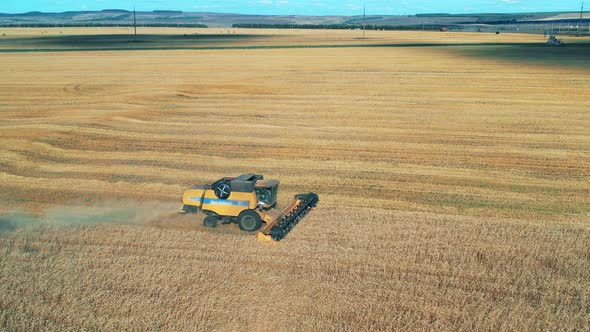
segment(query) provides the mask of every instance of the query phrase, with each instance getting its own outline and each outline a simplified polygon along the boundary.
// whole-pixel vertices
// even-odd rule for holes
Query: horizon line
[[[297,16],[320,17],[327,17],[331,16],[344,17],[362,16],[362,14],[354,15],[325,14],[319,15],[295,14],[247,14],[235,12],[218,12],[196,11],[188,11],[168,9],[159,9],[155,10],[136,10],[136,13],[171,12],[186,13],[202,13],[213,14],[232,15],[255,16]],[[552,14],[575,13],[579,13],[579,11],[540,11],[536,12],[483,12],[457,13],[453,13],[427,12],[411,14],[372,14],[366,16],[406,16],[429,15],[447,15],[454,16],[477,15],[506,14]],[[37,13],[42,14],[60,14],[69,13],[106,12],[133,12],[134,10],[110,8],[98,10],[72,10],[57,12],[50,11],[46,12],[42,11],[34,11],[10,13],[6,12],[0,12],[1,15],[18,15],[33,14]]]

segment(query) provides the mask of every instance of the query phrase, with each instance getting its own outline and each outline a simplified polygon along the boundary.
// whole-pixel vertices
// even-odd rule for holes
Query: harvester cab
[[[288,206],[281,210],[276,209],[279,181],[275,180],[265,180],[262,175],[248,174],[243,174],[237,177],[224,177],[210,184],[193,186],[184,192],[183,199],[183,205],[178,213],[196,213],[200,210],[206,214],[204,225],[208,227],[216,227],[220,221],[222,224],[237,223],[241,230],[251,232],[258,231],[258,239],[263,242],[274,241],[279,241],[285,237],[306,214],[317,205],[319,200],[317,194],[311,192],[306,194],[297,194]]]

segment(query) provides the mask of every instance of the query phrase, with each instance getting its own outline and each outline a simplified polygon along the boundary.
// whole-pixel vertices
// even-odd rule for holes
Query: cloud
[[[354,3],[346,3],[344,6],[349,9],[356,11],[362,9],[362,6],[358,4]]]

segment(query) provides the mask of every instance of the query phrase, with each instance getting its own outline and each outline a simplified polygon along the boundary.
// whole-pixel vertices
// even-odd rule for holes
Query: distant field
[[[140,28],[138,37],[133,37],[133,28],[88,28],[84,29],[72,28],[39,29],[15,28],[0,28],[0,49],[23,48],[44,48],[63,49],[97,47],[141,48],[152,47],[171,47],[182,48],[216,46],[274,46],[297,45],[334,45],[351,44],[355,45],[424,43],[433,44],[488,43],[520,43],[543,42],[542,36],[532,36],[516,34],[497,35],[490,33],[459,33],[366,31],[366,39],[362,40],[362,31],[340,30],[274,30],[252,29],[212,29]]]
[[[539,18],[538,20],[552,20],[571,19],[576,19],[580,18],[580,13],[578,12],[576,13],[564,13],[556,15],[543,18]],[[590,18],[590,13],[586,12],[581,17],[585,19]]]
[[[205,24],[209,27],[230,27],[234,24],[280,24],[289,25],[294,24],[331,25],[336,24],[363,25],[363,15],[347,16],[263,15],[250,15],[221,13],[166,11],[157,11],[151,12],[137,11],[136,16],[139,25],[163,24],[172,26],[194,24]],[[55,26],[67,24],[77,24],[81,27],[95,24],[110,25],[132,25],[134,13],[130,11],[118,10],[104,10],[100,11],[66,12],[62,13],[45,13],[33,12],[21,14],[0,14],[0,26],[4,25]],[[405,15],[368,15],[365,19],[366,23],[372,25],[408,26],[413,25],[452,25],[476,21],[481,23],[489,21],[515,21],[525,19],[541,19],[557,15],[572,15],[577,18],[578,13],[554,13],[546,12],[544,13],[466,14],[462,15],[440,14]]]
[[[363,41],[359,31],[212,30],[186,29],[151,29],[129,46],[129,29],[0,29],[0,323],[2,330],[110,330],[133,329],[170,330],[375,330],[398,329],[473,330],[586,330],[590,315],[590,73],[586,63],[588,39],[567,39],[570,48],[546,49],[541,35],[371,31]],[[284,204],[297,192],[316,191],[320,196],[319,206],[278,246],[257,245],[254,235],[240,232],[235,226],[205,230],[199,218],[175,216],[183,190],[190,185],[250,171],[281,180],[279,204]],[[25,52],[43,49],[62,51]]]
[[[367,31],[363,40],[361,31],[338,30],[334,31],[318,30],[211,29],[159,28],[150,29],[140,28],[140,34],[134,37],[132,28],[88,28],[84,29],[68,28],[46,29],[0,28],[0,53],[46,52],[51,51],[69,52],[90,51],[167,50],[240,50],[265,49],[330,48],[344,49],[361,47],[369,48],[426,47],[440,46],[459,53],[466,53],[471,56],[528,63],[538,65],[579,67],[588,68],[587,55],[590,51],[590,37],[575,38],[569,37],[565,38],[568,47],[558,48],[546,48],[544,37],[524,34],[462,33]]]

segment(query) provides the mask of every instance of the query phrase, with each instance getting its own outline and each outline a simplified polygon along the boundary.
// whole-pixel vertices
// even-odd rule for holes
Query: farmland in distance
[[[359,31],[199,30],[152,29],[136,42],[122,29],[0,29],[0,146],[0,329],[17,330],[145,329],[168,330],[310,330],[421,329],[584,330],[590,317],[590,97],[586,39],[572,39],[563,50],[546,49],[541,36],[416,32],[372,32],[362,41]],[[211,230],[202,227],[200,217],[174,215],[185,187],[243,173],[257,173],[280,180],[279,205],[285,205],[295,193],[313,191],[321,195],[318,207],[279,245],[263,246],[233,225]]]

